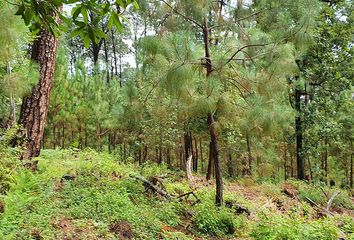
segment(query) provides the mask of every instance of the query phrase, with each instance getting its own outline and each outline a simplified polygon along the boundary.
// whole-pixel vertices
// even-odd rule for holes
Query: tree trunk
[[[246,133],[246,142],[247,146],[248,158],[248,175],[251,176],[252,174],[252,164],[253,158],[251,150],[250,141],[249,135],[250,134]]]
[[[192,155],[191,155],[187,158],[186,165],[186,172],[187,178],[189,182],[193,182],[192,167]]]
[[[101,47],[102,43],[102,39],[98,44],[94,42],[92,43],[92,47],[93,61],[95,65],[98,63],[99,58],[99,54]]]
[[[62,149],[66,148],[65,147],[65,127],[63,123],[62,128]]]
[[[58,40],[49,32],[43,29],[39,33],[38,37],[34,42],[32,48],[32,60],[38,62],[40,69],[40,78],[38,84],[33,87],[31,95],[24,97],[21,109],[19,123],[23,126],[25,133],[26,141],[25,145],[26,149],[21,155],[21,159],[30,159],[39,155],[40,153],[41,141],[43,136],[47,115],[50,97],[50,93],[52,86],[55,68],[57,47]]]
[[[203,155],[202,144],[202,140],[200,140],[199,144],[200,142],[200,148],[199,146],[200,150],[200,156],[201,168],[201,172],[204,173],[204,164]]]
[[[288,175],[287,166],[288,168],[287,164],[288,166],[287,151],[287,144],[284,144],[284,179],[285,181],[288,179]]]
[[[221,206],[223,203],[223,187],[221,171],[221,166],[219,158],[218,146],[217,135],[214,118],[212,114],[208,114],[208,121],[211,140],[210,142],[212,150],[212,158],[214,161],[215,174],[216,186],[216,197],[215,202],[217,206]]]
[[[206,178],[207,182],[208,181],[211,179],[212,171],[213,161],[214,163],[213,158],[213,149],[211,145],[211,141],[209,144],[209,159],[207,171]]]
[[[232,154],[230,146],[228,149],[228,162],[227,160],[228,171],[229,177],[232,177],[230,178],[234,177],[234,169],[233,167]]]
[[[211,112],[207,115],[207,119],[210,135],[210,146],[212,150],[211,152],[211,156],[214,161],[215,172],[216,182],[216,195],[215,204],[220,207],[223,203],[223,189],[222,180],[221,165],[219,159],[218,144],[217,137],[217,133],[213,113]],[[213,70],[209,47],[210,40],[209,35],[209,30],[207,21],[205,18],[203,28],[203,38],[205,54],[205,61],[206,77],[209,78]]]
[[[56,128],[54,123],[53,126],[53,149],[56,149]]]
[[[109,68],[109,63],[108,48],[106,39],[103,39],[104,49],[105,58],[106,68],[106,72],[107,70],[106,77],[107,83],[108,85],[110,81]]]
[[[198,153],[198,143],[196,137],[194,137],[194,141],[195,149],[193,161],[193,170],[194,172],[198,172],[198,156],[199,158]]]
[[[302,131],[301,116],[301,94],[300,90],[296,89],[295,90],[295,99],[296,97],[295,106],[297,114],[295,121],[296,141],[296,152],[297,172],[297,178],[301,180],[305,179],[304,168],[303,147],[302,145],[303,141]]]
[[[166,152],[166,161],[169,167],[171,166],[171,158],[170,147],[167,147]]]
[[[327,186],[328,184],[328,140],[326,136],[325,141],[325,145],[324,160],[324,166],[325,178],[325,182]]]
[[[353,188],[353,153],[351,153],[350,160],[351,158],[350,171],[350,182],[349,180],[350,184],[350,188]]]

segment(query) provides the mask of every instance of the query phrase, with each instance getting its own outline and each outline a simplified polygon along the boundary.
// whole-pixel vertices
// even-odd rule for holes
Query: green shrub
[[[335,222],[333,222],[328,219],[321,219],[307,223],[308,224],[304,223],[302,227],[302,239],[307,240],[305,239],[312,240],[337,240],[338,238],[338,229],[335,225]]]
[[[210,235],[216,236],[220,236],[234,234],[237,229],[243,227],[244,217],[242,216],[237,216],[229,209],[225,207],[215,207],[214,202],[214,195],[208,192],[204,192],[206,193],[201,193],[202,203],[195,206],[194,217],[193,215],[192,221],[201,232]]]
[[[335,225],[335,222],[331,222],[330,220],[326,219],[311,221],[306,222],[299,218],[292,218],[281,216],[269,216],[263,215],[259,220],[252,230],[251,235],[254,239],[259,240],[270,240],[268,239],[277,240],[336,240],[338,237],[338,229]]]

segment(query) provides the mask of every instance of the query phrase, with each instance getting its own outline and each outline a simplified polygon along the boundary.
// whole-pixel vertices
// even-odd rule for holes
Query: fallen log
[[[142,181],[146,191],[151,190],[155,193],[156,193],[169,200],[176,199],[180,199],[185,198],[186,202],[188,202],[188,199],[191,194],[196,200],[191,204],[194,205],[198,203],[201,202],[201,201],[194,192],[195,191],[192,191],[178,195],[171,194],[166,191],[163,188],[162,182],[160,181],[150,181],[147,179],[141,176],[135,176],[131,174],[130,177],[134,179],[136,179]],[[157,184],[158,182],[162,185],[162,187],[161,187],[158,187]],[[156,179],[156,177],[151,178],[154,179]]]
[[[164,197],[168,199],[171,199],[172,197],[173,196],[162,189],[158,187],[150,181],[145,178],[141,176],[136,176],[130,175],[131,178],[134,178],[143,182],[143,184],[146,189],[150,189],[154,191]]]
[[[328,210],[320,206],[311,199],[309,197],[305,197],[306,200],[308,200],[306,201],[310,203],[312,207],[315,207],[320,215],[327,216],[327,214],[332,215],[330,216],[334,216],[334,214]]]

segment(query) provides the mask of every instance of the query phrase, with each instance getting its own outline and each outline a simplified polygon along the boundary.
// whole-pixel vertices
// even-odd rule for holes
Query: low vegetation
[[[1,162],[1,190],[0,239],[119,239],[267,239],[321,240],[354,239],[353,200],[348,191],[341,189],[328,212],[323,212],[326,207],[325,195],[319,186],[293,180],[283,184],[265,182],[257,183],[250,179],[238,180],[228,179],[225,184],[225,207],[215,207],[213,185],[200,176],[194,176],[194,181],[190,184],[186,179],[184,172],[171,170],[165,165],[158,165],[154,163],[146,163],[140,166],[132,163],[121,163],[114,155],[96,152],[92,150],[81,151],[74,149],[66,150],[44,150],[38,159],[38,169],[35,173],[19,165],[15,157]],[[159,187],[175,197],[191,191],[196,195],[197,199],[191,196],[187,199],[176,197],[169,199],[146,189],[141,181],[130,176],[140,176],[148,179],[159,176],[160,182]],[[321,188],[328,193],[336,192],[336,188]],[[15,153],[8,153],[8,157]],[[295,194],[290,197],[289,192]],[[312,203],[305,199],[312,199]]]

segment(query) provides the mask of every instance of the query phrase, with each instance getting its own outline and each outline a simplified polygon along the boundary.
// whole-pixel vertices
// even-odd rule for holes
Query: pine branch
[[[267,9],[264,9],[260,10],[249,15],[241,18],[239,19],[234,20],[237,22],[238,22],[249,18],[254,16],[255,15],[256,15],[266,10]]]
[[[198,27],[203,29],[203,28],[202,24],[199,23],[195,20],[179,12],[171,5],[167,2],[164,0],[159,0],[161,1],[169,7],[173,12],[182,17],[186,20],[192,23]]]
[[[242,51],[247,48],[252,47],[263,47],[271,44],[273,43],[266,43],[264,44],[252,44],[246,45],[240,48],[228,59],[224,65],[226,65],[232,61],[238,53]]]

